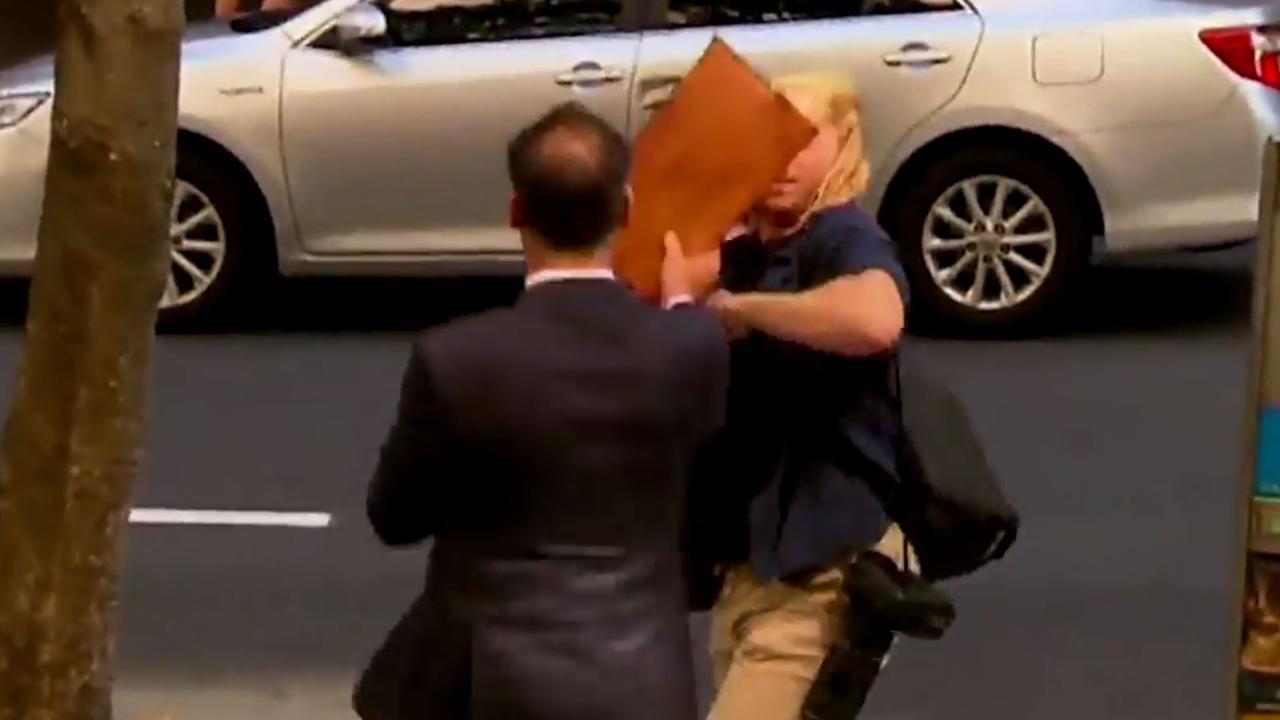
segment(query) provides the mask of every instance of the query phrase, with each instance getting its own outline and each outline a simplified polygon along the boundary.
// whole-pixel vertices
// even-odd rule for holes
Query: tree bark
[[[169,207],[173,190],[179,55],[183,18],[181,0],[60,0],[56,62],[56,82],[48,172],[24,350],[14,399],[0,439],[0,720],[98,720],[111,717],[112,643],[120,552],[129,496],[142,451],[145,401],[157,308],[168,272]]]

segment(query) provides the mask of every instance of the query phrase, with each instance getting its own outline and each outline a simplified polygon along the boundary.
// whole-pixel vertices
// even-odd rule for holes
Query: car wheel
[[[243,290],[252,269],[250,204],[245,201],[245,192],[219,165],[200,156],[189,154],[178,158],[170,225],[170,257],[169,276],[160,305],[160,326],[165,329],[187,330],[204,328],[225,319],[231,306]]]
[[[914,295],[914,309],[943,329],[964,331],[1025,330],[1045,320],[1059,306],[1072,278],[1088,260],[1091,244],[1083,209],[1073,198],[1072,187],[1061,171],[1029,152],[1007,148],[983,147],[966,149],[937,162],[912,181],[895,206],[888,208],[888,230],[898,242]]]

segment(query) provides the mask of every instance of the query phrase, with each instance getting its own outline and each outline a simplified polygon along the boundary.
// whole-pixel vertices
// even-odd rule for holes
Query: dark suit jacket
[[[723,424],[728,350],[715,320],[694,307],[663,311],[648,307],[619,285],[606,280],[565,280],[532,287],[513,308],[490,312],[433,330],[415,344],[404,379],[398,417],[389,435],[368,495],[368,516],[381,539],[391,545],[410,545],[435,536],[425,590],[374,658],[356,690],[356,708],[366,720],[425,718],[488,720],[693,720],[696,710],[678,543],[689,466],[696,449]]]

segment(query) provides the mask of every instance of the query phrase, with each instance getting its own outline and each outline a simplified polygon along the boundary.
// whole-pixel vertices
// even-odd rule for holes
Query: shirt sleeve
[[[694,297],[688,294],[679,294],[665,300],[663,304],[664,309],[669,310],[679,307],[694,304]]]
[[[905,271],[900,261],[896,245],[878,225],[868,217],[859,217],[850,221],[826,224],[818,238],[818,280],[825,282],[844,276],[855,276],[874,269],[883,270],[892,278],[899,291],[904,305],[909,304],[910,292]]]
[[[444,511],[450,507],[449,491],[458,480],[455,464],[444,436],[442,420],[444,414],[425,347],[425,341],[421,340],[414,345],[402,382],[397,416],[383,445],[374,475],[369,485],[366,502],[367,516],[376,533],[388,546],[416,545],[434,534]]]

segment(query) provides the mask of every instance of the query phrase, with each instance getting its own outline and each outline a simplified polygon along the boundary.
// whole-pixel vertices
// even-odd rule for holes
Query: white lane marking
[[[329,527],[333,517],[328,513],[304,512],[245,511],[190,510],[155,508],[135,508],[130,511],[129,520],[133,524],[156,525],[252,526],[261,527],[281,527],[319,529]]]

